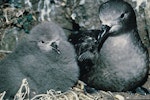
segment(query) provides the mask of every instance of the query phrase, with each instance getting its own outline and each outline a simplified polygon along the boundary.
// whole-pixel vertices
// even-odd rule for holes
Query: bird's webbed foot
[[[135,93],[137,93],[141,95],[145,95],[150,94],[150,90],[143,87],[139,87],[134,90],[130,92]]]

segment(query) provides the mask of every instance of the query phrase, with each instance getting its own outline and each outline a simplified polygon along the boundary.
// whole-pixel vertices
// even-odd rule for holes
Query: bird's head
[[[99,17],[102,24],[101,27],[102,32],[100,33],[98,37],[99,41],[99,51],[101,47],[105,40],[110,36],[115,36],[123,34],[128,33],[132,30],[136,29],[137,27],[136,22],[136,18],[135,13],[133,9],[130,4],[121,0],[112,0],[108,1],[102,4],[99,8]]]
[[[59,34],[61,34],[61,30],[60,32],[58,27],[57,29],[58,25],[57,27],[54,23],[50,22],[45,22],[43,23],[42,23],[34,27],[31,31],[29,35],[28,40],[29,41],[32,43],[33,43],[43,52],[47,53],[53,51],[58,52],[56,53],[60,54],[60,51],[58,47],[59,47],[59,44],[62,38],[63,40],[63,37]]]
[[[128,3],[121,0],[111,0],[107,2],[102,4],[99,9],[99,17],[102,24],[102,27],[106,26],[110,27],[108,33],[110,33],[110,35],[116,35],[120,33],[121,32],[126,32],[136,28],[137,27],[136,24],[136,18],[135,13],[133,9],[129,3],[128,5]]]

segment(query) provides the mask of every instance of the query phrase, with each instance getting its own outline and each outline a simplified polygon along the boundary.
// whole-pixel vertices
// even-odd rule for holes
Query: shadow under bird
[[[76,83],[78,79],[79,73],[78,65],[77,65],[75,57],[76,57],[75,51],[72,45],[68,42],[64,32],[63,31],[59,26],[52,22],[43,22],[33,28],[27,38],[20,42],[15,51],[11,54],[5,59],[1,61],[0,62],[0,92],[6,91],[6,98],[9,98],[14,96],[19,89],[21,85],[23,79],[27,79],[30,89],[31,92],[40,93],[44,93],[48,90],[52,89],[64,92],[65,91],[66,91],[70,88]]]
[[[97,48],[97,52],[92,59],[92,66],[88,66],[90,70],[83,70],[84,74],[81,73],[81,77],[80,75],[81,80],[85,82],[88,86],[94,87],[96,89],[100,89],[108,91],[127,91],[134,90],[139,87],[143,85],[146,81],[148,77],[148,69],[149,71],[148,64],[149,60],[147,48],[144,46],[139,36],[137,28],[135,12],[134,11],[130,4],[121,0],[111,0],[102,4],[99,9],[99,17],[102,23],[102,28],[103,32],[100,32],[98,36],[98,40],[99,42]]]

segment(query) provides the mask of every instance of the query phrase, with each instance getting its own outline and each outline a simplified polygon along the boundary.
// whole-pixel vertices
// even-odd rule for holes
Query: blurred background
[[[67,36],[72,31],[67,31],[70,30],[74,31],[83,30],[92,30],[99,29],[101,24],[98,15],[98,9],[100,4],[107,1],[108,0],[0,0],[0,53],[4,52],[8,53],[12,51],[14,47],[19,40],[24,34],[28,34],[31,28],[38,23],[42,21],[53,21],[55,22],[65,29]],[[130,3],[133,7],[136,13],[137,19],[137,23],[139,31],[141,38],[142,39],[144,44],[148,47],[150,46],[149,39],[150,35],[150,1],[148,0],[124,0]]]

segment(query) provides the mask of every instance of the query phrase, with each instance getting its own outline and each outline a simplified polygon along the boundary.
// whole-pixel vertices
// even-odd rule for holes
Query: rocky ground
[[[17,1],[13,3],[7,2],[9,3],[4,3],[0,0],[0,59],[2,59],[6,56],[11,53],[17,44],[27,33],[28,35],[31,28],[38,23],[42,21],[53,21],[57,23],[62,27],[63,27],[67,35],[71,34],[72,31],[84,30],[99,29],[101,23],[100,22],[98,16],[98,9],[99,5],[108,0],[50,0],[48,3],[48,0],[32,0],[32,2],[27,2],[19,0],[14,0]],[[84,84],[81,82],[79,82],[78,85],[71,90],[64,93],[57,92],[52,90],[47,92],[47,94],[37,95],[33,100],[37,99],[35,98],[43,98],[39,100],[44,100],[45,98],[51,100],[56,100],[56,98],[60,100],[138,100],[150,100],[150,95],[143,95],[128,93],[118,92],[100,91],[96,93],[92,94],[89,94],[84,91]],[[137,22],[140,35],[142,40],[145,45],[149,50],[150,52],[150,44],[149,40],[150,32],[150,2],[146,0],[138,0],[140,1],[132,0],[124,0],[130,3],[134,8],[137,16]],[[150,89],[150,76],[147,82],[146,82],[144,86],[148,89]],[[4,95],[1,95],[1,99],[2,97]]]

